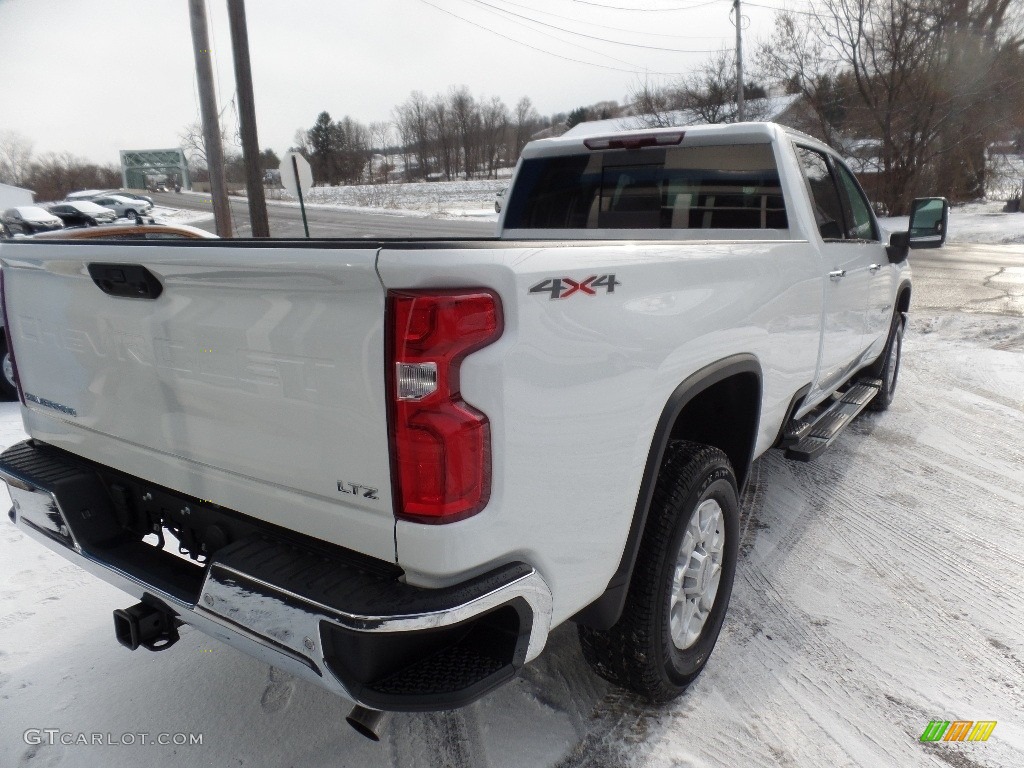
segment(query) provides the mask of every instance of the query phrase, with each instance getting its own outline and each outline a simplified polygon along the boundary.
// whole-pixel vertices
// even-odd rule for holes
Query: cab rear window
[[[506,211],[504,229],[787,229],[788,222],[776,164],[770,144],[656,148],[591,152],[587,154],[524,160]]]

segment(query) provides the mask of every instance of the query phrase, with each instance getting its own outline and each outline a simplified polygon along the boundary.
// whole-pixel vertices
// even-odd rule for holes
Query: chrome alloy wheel
[[[676,560],[670,602],[670,630],[673,643],[679,650],[685,650],[696,642],[714,605],[721,579],[725,537],[725,527],[722,508],[715,499],[707,499],[698,506],[689,520]]]
[[[13,363],[9,352],[3,355],[2,364],[2,373],[7,382],[11,387],[15,387],[16,385],[14,377]]]

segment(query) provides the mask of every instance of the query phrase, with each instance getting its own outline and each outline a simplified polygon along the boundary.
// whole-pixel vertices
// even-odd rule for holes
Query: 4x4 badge
[[[529,294],[548,294],[550,299],[564,299],[576,295],[597,295],[597,289],[604,288],[607,293],[612,293],[617,285],[621,285],[613,273],[604,275],[593,275],[583,280],[579,281],[566,277],[543,280],[530,288]]]

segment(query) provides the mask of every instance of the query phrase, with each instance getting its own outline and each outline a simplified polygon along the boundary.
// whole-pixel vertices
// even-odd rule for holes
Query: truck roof
[[[810,136],[778,124],[766,122],[745,122],[730,124],[711,124],[658,128],[646,128],[640,127],[634,130],[581,132],[533,141],[527,144],[522,153],[523,159],[556,155],[585,153],[590,151],[585,142],[599,138],[610,137],[621,138],[633,136],[662,136],[683,133],[687,144],[697,143],[705,145],[770,143],[788,135],[799,138],[803,141],[824,147],[820,141]]]

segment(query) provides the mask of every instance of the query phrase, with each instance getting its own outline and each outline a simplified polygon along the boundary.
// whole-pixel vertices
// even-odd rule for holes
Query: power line
[[[719,3],[719,0],[711,0],[693,5],[668,8],[642,8],[615,6],[592,2],[585,0],[571,0],[574,2],[581,4],[605,9],[626,11],[647,12],[672,12],[689,10]]]
[[[480,8],[485,12],[493,14],[504,21],[519,25],[530,31],[550,38],[558,42],[575,47],[580,49],[617,62],[624,64],[629,67],[640,69],[636,64],[612,56],[606,53],[579,44],[528,25],[528,23],[509,18],[496,11],[490,10],[486,8]]]
[[[682,39],[720,39],[720,36],[706,36],[676,35],[628,29],[624,29],[617,27],[599,24],[574,17],[566,16],[535,8],[506,0],[504,4],[532,11],[557,18],[570,21],[578,21],[587,25],[603,29],[609,29],[625,33],[667,38]]]
[[[771,10],[782,13],[790,13],[817,18],[829,18],[819,12],[811,11],[804,11],[768,5],[755,2],[751,2],[748,0],[744,0],[745,5],[765,9]]]
[[[666,75],[681,75],[687,73],[681,72],[651,72],[639,69],[627,69],[575,59],[534,46],[506,35],[479,23],[470,20],[453,12],[436,5],[428,0],[418,0],[421,2],[441,12],[454,17],[468,24],[491,33],[511,42],[554,57],[574,63],[631,74]]]
[[[469,2],[488,7],[511,16],[522,18],[537,24],[569,34],[606,43],[635,48],[678,53],[715,53],[718,49],[683,49],[663,47],[617,41],[577,32],[544,22],[510,11],[505,10],[482,0],[462,0],[465,2]]]
[[[547,26],[544,22],[532,19],[525,21],[517,21],[516,19],[507,17],[503,9],[491,10],[494,6],[480,7],[482,11],[493,14],[505,21],[522,26],[534,33],[546,36],[561,43],[573,46],[597,55],[626,65],[638,71],[646,70],[645,68],[631,62],[620,59],[604,52],[593,49],[542,30],[529,25],[534,23]],[[463,0],[468,2],[471,0]]]

